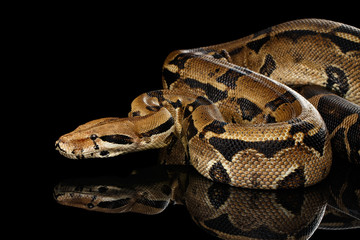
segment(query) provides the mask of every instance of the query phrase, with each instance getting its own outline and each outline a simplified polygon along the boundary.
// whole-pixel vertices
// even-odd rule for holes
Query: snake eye
[[[97,139],[99,137],[95,134],[91,134],[93,135],[90,135],[90,139],[93,140]]]
[[[91,209],[95,207],[94,204],[90,203],[88,203],[87,206],[90,210]]]

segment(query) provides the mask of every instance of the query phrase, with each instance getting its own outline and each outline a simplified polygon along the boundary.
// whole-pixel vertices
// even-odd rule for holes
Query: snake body
[[[325,20],[305,19],[280,24],[246,37],[227,43],[195,49],[174,51],[166,59],[163,68],[163,89],[142,94],[132,102],[128,118],[104,118],[92,121],[80,126],[72,132],[64,135],[56,142],[56,147],[65,157],[76,158],[110,157],[121,154],[153,148],[170,148],[177,143],[181,143],[186,156],[185,162],[189,162],[204,176],[212,180],[239,187],[269,189],[293,188],[312,185],[324,179],[330,171],[332,154],[331,146],[342,146],[341,150],[351,162],[360,162],[360,30],[347,25]],[[288,86],[298,89],[301,95]]]

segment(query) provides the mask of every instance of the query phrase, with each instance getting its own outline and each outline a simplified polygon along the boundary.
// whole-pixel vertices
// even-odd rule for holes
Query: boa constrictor
[[[218,45],[188,50],[175,51],[168,56],[163,67],[163,89],[142,94],[133,101],[128,118],[103,118],[89,122],[62,136],[55,144],[60,153],[69,158],[100,158],[153,148],[169,148],[180,141],[186,156],[186,160],[180,158],[179,162],[189,162],[203,175],[212,180],[240,187],[266,189],[294,188],[313,185],[326,177],[330,170],[332,159],[331,145],[340,146],[350,161],[360,162],[360,92],[360,30],[354,27],[326,20],[306,19],[280,24],[241,39]],[[303,96],[289,87],[308,86],[298,90]]]

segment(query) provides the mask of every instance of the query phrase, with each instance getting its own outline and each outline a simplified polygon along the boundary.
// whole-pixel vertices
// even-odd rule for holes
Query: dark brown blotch
[[[293,188],[304,187],[305,181],[306,181],[304,173],[304,168],[302,167],[300,167],[296,169],[288,175],[281,181],[279,182],[278,187],[280,189],[288,189]]]
[[[231,182],[230,178],[226,170],[220,162],[218,162],[214,164],[213,165],[211,168],[209,173],[212,180],[218,182],[225,183],[227,184]]]

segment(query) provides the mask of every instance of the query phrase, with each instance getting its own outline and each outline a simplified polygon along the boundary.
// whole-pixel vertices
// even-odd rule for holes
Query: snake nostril
[[[55,143],[55,150],[57,150],[61,152],[67,152],[62,148],[61,147],[61,142],[62,144],[61,140],[57,140]]]
[[[56,141],[55,144],[55,149],[61,149],[60,143],[61,145],[62,141],[60,139]]]

